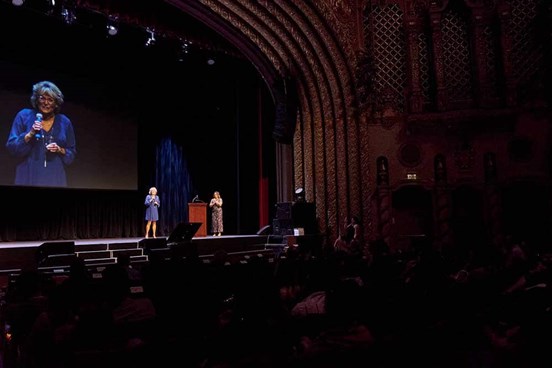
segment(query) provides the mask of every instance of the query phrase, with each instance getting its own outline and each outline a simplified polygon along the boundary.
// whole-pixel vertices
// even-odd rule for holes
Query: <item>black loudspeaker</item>
[[[276,204],[276,219],[283,220],[291,220],[292,218],[292,211],[293,203],[291,202],[281,202]]]
[[[36,259],[38,264],[40,264],[50,256],[54,255],[67,254],[75,254],[75,241],[55,241],[53,242],[47,242],[40,245],[37,250],[36,255]]]
[[[318,233],[316,217],[315,204],[308,202],[281,202],[276,205],[276,217],[273,222],[273,233],[277,235],[293,235],[293,228],[303,228],[306,235],[307,234],[314,234]]]
[[[272,234],[281,236],[288,235],[293,235],[293,228],[291,219],[287,220],[273,219],[273,226],[272,224],[273,230]]]
[[[256,234],[259,235],[270,235],[272,232],[272,225],[265,225],[265,226],[258,230]]]
[[[315,204],[307,202],[295,202],[292,207],[292,218],[293,228],[304,228],[305,234],[314,234],[318,233],[316,217]]]

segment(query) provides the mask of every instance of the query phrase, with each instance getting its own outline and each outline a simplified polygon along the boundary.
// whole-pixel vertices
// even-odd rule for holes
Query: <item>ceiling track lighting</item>
[[[191,42],[187,40],[178,39],[180,40],[180,48],[178,51],[178,60],[181,62],[183,62],[186,57],[189,53],[190,52]]]
[[[59,19],[66,25],[78,25],[90,19],[87,12],[104,15],[103,23],[97,24],[92,24],[92,29],[99,25],[107,37],[113,37],[119,34],[121,27],[127,28],[127,19],[119,14],[107,14],[91,10],[81,4],[81,0],[38,0],[29,2],[25,0],[11,0],[13,6],[19,7],[23,6],[31,8],[36,7],[36,10],[48,15]],[[142,25],[137,26],[146,31],[146,36],[144,47],[149,48],[157,45],[157,41],[156,37],[161,37],[161,49],[167,40],[177,39],[175,54],[178,61],[183,62],[187,59],[192,51],[201,50],[205,47],[202,43],[197,44],[183,36],[179,36],[172,32],[161,29],[157,29],[152,26],[146,27]],[[217,62],[216,55],[212,54],[206,56],[204,60],[210,66],[214,66]],[[80,16],[83,15],[82,20]]]
[[[65,6],[63,6],[61,10],[61,15],[65,23],[66,24],[70,25],[75,23],[77,19],[74,9],[69,8]]]
[[[114,36],[118,34],[118,17],[113,15],[109,15],[108,18],[106,27],[108,35],[110,36]]]
[[[149,36],[145,43],[145,46],[148,47],[149,47],[154,45],[156,41],[155,37],[155,33],[153,29],[147,28],[146,30],[149,34]]]

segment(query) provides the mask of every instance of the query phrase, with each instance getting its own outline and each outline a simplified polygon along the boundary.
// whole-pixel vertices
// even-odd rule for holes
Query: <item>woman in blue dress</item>
[[[76,154],[76,144],[73,126],[69,118],[60,112],[64,99],[62,92],[53,82],[43,81],[33,85],[32,94],[30,100],[32,109],[26,108],[19,111],[14,119],[6,146],[9,153],[19,159],[16,169],[14,184],[18,185],[63,187],[67,186],[65,167],[69,165],[74,161]]]
[[[149,194],[147,195],[145,200],[146,212],[145,211],[146,228],[145,237],[147,238],[149,237],[150,227],[152,231],[153,238],[156,238],[156,222],[158,221],[159,217],[158,213],[158,209],[160,205],[160,200],[157,194],[157,190],[154,186],[149,189]]]

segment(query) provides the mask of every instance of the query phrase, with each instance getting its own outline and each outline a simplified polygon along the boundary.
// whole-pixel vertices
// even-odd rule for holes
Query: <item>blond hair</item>
[[[60,112],[61,106],[64,102],[64,98],[63,94],[59,88],[53,83],[49,81],[42,81],[33,85],[31,99],[30,97],[31,104],[33,108],[38,109],[38,100],[41,95],[49,96],[54,99],[55,103],[54,111],[56,114]]]

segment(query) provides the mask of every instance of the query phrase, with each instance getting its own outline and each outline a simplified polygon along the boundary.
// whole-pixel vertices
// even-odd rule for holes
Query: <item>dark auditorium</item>
[[[188,367],[193,368],[396,368],[419,366],[434,368],[543,368],[552,366],[552,107],[552,3],[548,0],[124,0],[0,0],[0,196],[5,210],[0,223],[0,368]]]

